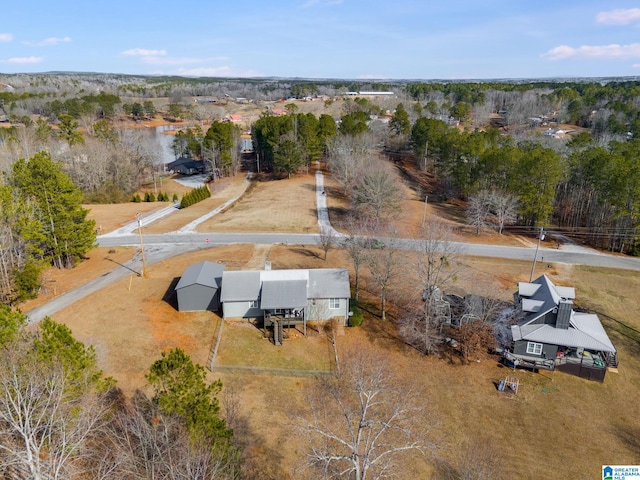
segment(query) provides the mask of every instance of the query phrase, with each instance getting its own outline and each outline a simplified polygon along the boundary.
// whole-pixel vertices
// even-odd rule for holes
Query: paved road
[[[320,236],[316,234],[259,233],[194,233],[188,234],[170,233],[170,234],[143,235],[145,247],[154,246],[162,248],[172,247],[175,249],[200,247],[204,248],[212,246],[244,243],[255,244],[284,244],[317,245]],[[538,261],[553,262],[634,270],[640,270],[640,259],[621,256],[610,255],[586,249],[578,251],[569,251],[552,248],[540,248],[538,252]],[[460,254],[467,255],[520,260],[532,260],[535,252],[535,247],[517,247],[468,243],[455,243]],[[98,241],[100,246],[116,246],[127,245],[134,246],[139,244],[139,239],[135,234],[115,237],[100,237]],[[416,250],[420,248],[420,240],[401,239],[396,242],[401,248],[409,250]],[[390,243],[390,239],[380,239],[386,243]]]
[[[320,242],[318,234],[261,233],[198,233],[185,230],[163,234],[151,234],[143,235],[146,263],[150,265],[179,254],[222,245],[235,244],[261,244],[316,245]],[[138,253],[131,261],[72,291],[58,297],[44,305],[27,313],[31,323],[37,322],[46,316],[51,315],[74,302],[101,289],[114,282],[142,270],[141,257]],[[567,246],[567,249],[557,249],[539,248],[537,257],[538,261],[605,267],[640,271],[640,259],[610,255],[584,248]],[[459,253],[465,255],[533,261],[536,247],[516,247],[463,243],[456,243]],[[98,237],[98,246],[139,246],[139,237],[132,232],[137,226],[137,222],[115,232]],[[316,197],[319,227],[332,228],[329,221],[322,173],[318,170],[316,174]],[[399,247],[406,250],[420,250],[420,241],[411,239],[394,240]],[[381,238],[386,243],[390,243],[389,239]]]

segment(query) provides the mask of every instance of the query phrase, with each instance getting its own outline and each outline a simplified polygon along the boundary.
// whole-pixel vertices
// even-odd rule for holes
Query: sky
[[[154,0],[30,0],[1,2],[0,19],[0,73],[27,73],[57,71],[228,77],[276,77],[428,80],[640,76],[640,1],[608,0],[272,0]]]

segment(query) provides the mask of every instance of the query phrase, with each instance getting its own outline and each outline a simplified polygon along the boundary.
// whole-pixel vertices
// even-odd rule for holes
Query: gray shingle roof
[[[305,299],[315,298],[319,299],[328,298],[350,298],[350,289],[348,271],[344,269],[288,269],[283,270],[237,271],[224,271],[222,278],[222,286],[221,301],[253,301],[259,298],[261,285],[272,282],[286,282],[293,281],[305,283]],[[300,308],[305,305],[295,305]]]
[[[195,284],[216,288],[220,288],[220,282],[225,268],[224,264],[220,264],[207,261],[204,261],[199,263],[191,265],[185,269],[185,270],[174,290],[176,290]]]
[[[224,271],[222,277],[221,301],[253,301],[258,300],[260,293],[260,271]]]
[[[513,337],[514,341],[523,340],[548,344],[599,351],[615,352],[616,350],[608,337],[597,316],[592,314],[586,314],[574,312],[571,319],[571,326],[567,329],[557,329],[551,325],[545,324],[524,325],[524,326],[515,325],[511,327]]]
[[[321,299],[332,298],[350,298],[350,286],[348,273],[346,269],[310,269],[309,274],[308,297]]]
[[[307,288],[305,280],[282,280],[280,281],[266,281],[262,283],[261,302],[260,307],[262,310],[282,308],[304,308],[307,304]]]
[[[562,299],[575,299],[575,289],[571,287],[564,287],[556,286],[546,275],[542,275],[532,282],[520,282],[518,286],[518,294],[523,297],[522,307],[523,311],[527,313],[519,325],[525,325],[533,321],[557,307]]]

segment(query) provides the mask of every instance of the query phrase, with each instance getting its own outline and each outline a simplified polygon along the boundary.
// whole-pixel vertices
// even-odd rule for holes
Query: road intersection
[[[195,233],[195,228],[202,220],[198,219],[188,228],[184,227],[178,231],[161,234],[143,234],[146,264],[150,265],[180,254],[223,245],[244,244],[319,245],[320,234],[270,233]],[[539,248],[537,252],[537,261],[640,271],[640,259],[603,253],[591,249],[573,246],[565,248]],[[113,270],[90,282],[54,299],[43,306],[34,309],[27,313],[30,323],[37,322],[46,316],[51,315],[72,303],[142,269],[141,254],[138,252],[131,261],[117,267]],[[453,242],[457,252],[462,255],[519,260],[533,261],[536,250],[535,247],[519,247],[471,243]],[[104,247],[129,246],[140,246],[140,239],[135,231],[138,226],[136,221],[117,230],[98,237],[96,245]],[[316,173],[316,195],[318,223],[321,230],[331,229],[338,238],[345,235],[334,230],[330,223],[322,174],[319,169]],[[412,239],[396,239],[392,242],[399,248],[406,250],[419,250],[422,244],[420,240]],[[161,217],[175,211],[175,207],[168,207],[160,215],[146,217],[146,224],[152,219]],[[222,209],[218,209],[200,218],[209,219]],[[384,243],[391,243],[390,239],[380,238]]]

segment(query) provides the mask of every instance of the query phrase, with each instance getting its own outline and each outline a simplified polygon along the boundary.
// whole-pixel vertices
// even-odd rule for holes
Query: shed
[[[175,288],[177,294],[178,306],[178,311],[199,311],[203,310],[216,311],[220,310],[220,291],[222,279],[222,275],[225,268],[225,265],[206,261],[204,261],[187,267]]]

